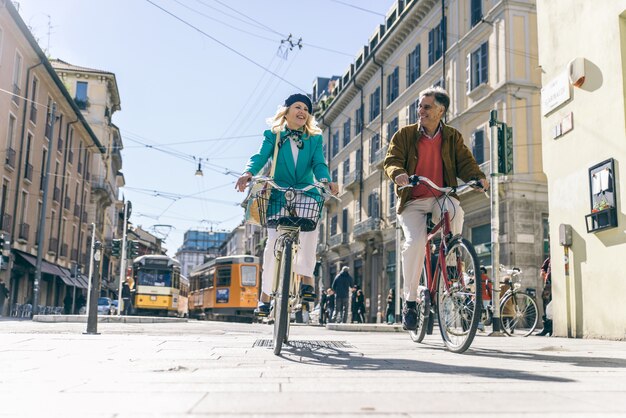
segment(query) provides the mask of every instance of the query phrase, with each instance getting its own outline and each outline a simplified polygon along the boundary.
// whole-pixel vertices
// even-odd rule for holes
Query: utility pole
[[[490,163],[491,177],[490,191],[491,209],[491,241],[492,263],[492,284],[493,318],[492,322],[493,328],[489,336],[503,336],[501,329],[500,306],[499,288],[500,284],[499,275],[500,270],[499,231],[499,193],[498,178],[500,174],[498,168],[498,131],[497,110],[491,110],[489,125],[491,129],[491,159]]]
[[[123,235],[122,240],[121,247],[120,266],[120,270],[118,292],[118,303],[117,316],[120,316],[123,308],[122,291],[123,281],[125,277],[126,264],[127,230],[128,219],[130,215],[132,209],[132,205],[130,201],[126,201],[124,207]]]
[[[97,317],[98,300],[100,288],[100,275],[93,275],[95,268],[93,265],[95,261],[97,264],[101,258],[101,250],[102,244],[98,241],[93,241],[92,239],[91,248],[92,259],[90,261],[91,266],[90,269],[92,276],[90,280],[91,287],[88,295],[89,307],[87,311],[87,328],[85,334],[98,334],[97,329],[98,315]],[[94,233],[95,231],[95,224],[91,224],[94,226]]]
[[[88,278],[88,290],[86,308],[86,312],[88,315],[90,308],[90,298],[92,286],[92,279],[94,267],[93,264],[94,252],[95,234],[95,230],[96,226],[95,223],[91,223],[92,235],[91,234],[90,247],[89,267]]]
[[[54,101],[52,104],[50,119],[50,134],[48,152],[42,180],[43,195],[43,199],[38,228],[37,241],[37,251],[36,266],[33,289],[33,298],[32,315],[38,315],[41,274],[43,259],[43,254],[45,245],[44,240],[44,235],[46,224],[46,219],[48,196],[48,184],[51,161],[53,151],[54,143],[53,139],[54,135],[54,127],[56,119],[56,104]]]

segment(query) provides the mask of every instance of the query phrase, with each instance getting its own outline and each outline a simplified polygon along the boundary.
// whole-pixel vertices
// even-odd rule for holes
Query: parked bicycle
[[[256,176],[251,179],[253,183],[264,183],[271,188],[271,193],[262,191],[252,198],[258,200],[260,211],[260,224],[266,228],[276,228],[279,236],[274,251],[277,267],[275,271],[272,290],[273,302],[273,309],[269,316],[274,318],[273,341],[274,354],[280,354],[282,345],[288,343],[290,319],[290,313],[292,308],[301,304],[299,276],[294,274],[292,270],[292,264],[298,249],[299,241],[299,233],[315,230],[321,214],[321,210],[326,200],[332,197],[340,200],[328,192],[324,183],[316,183],[300,189],[292,187],[281,187],[269,177]]]
[[[441,219],[427,234],[425,266],[420,280],[417,300],[418,324],[416,330],[409,333],[414,342],[421,342],[427,334],[432,334],[436,311],[442,339],[449,350],[456,353],[461,353],[467,350],[473,341],[481,315],[482,307],[482,291],[478,258],[472,244],[460,235],[453,235],[451,231],[450,218],[447,202],[452,194],[470,188],[481,188],[480,181],[472,181],[456,187],[439,187],[428,178],[414,175],[409,178],[409,185],[403,187],[412,187],[421,183],[442,193],[441,201]]]
[[[531,335],[537,327],[538,321],[538,309],[535,300],[525,292],[521,290],[521,277],[522,271],[518,268],[506,269],[501,265],[500,270],[505,274],[500,281],[501,287],[500,310],[500,315],[503,332],[510,336],[521,336],[525,337]]]

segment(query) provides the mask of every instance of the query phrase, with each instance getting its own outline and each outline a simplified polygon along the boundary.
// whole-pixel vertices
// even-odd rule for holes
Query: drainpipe
[[[27,69],[26,86],[24,99],[24,107],[22,117],[22,126],[20,142],[20,148],[18,162],[16,181],[18,185],[15,189],[15,195],[13,213],[14,216],[11,229],[11,239],[12,243],[15,242],[15,233],[17,217],[17,208],[19,200],[19,195],[20,189],[19,184],[21,184],[22,167],[23,159],[23,150],[27,120],[26,115],[28,106],[27,102],[30,88],[30,74],[33,69],[43,64],[41,60],[39,63],[32,66]]]
[[[372,62],[380,68],[380,82],[381,87],[380,102],[380,124],[379,133],[381,148],[382,149],[383,134],[384,104],[384,72],[382,63],[377,62],[375,54],[372,54]],[[382,301],[383,297],[382,288],[382,276],[381,272],[377,272],[377,285],[378,301],[377,322],[382,322]],[[378,201],[378,210],[379,208],[378,216],[380,220],[382,216],[382,185],[383,179],[382,170],[380,170],[379,181],[379,187],[380,195]]]

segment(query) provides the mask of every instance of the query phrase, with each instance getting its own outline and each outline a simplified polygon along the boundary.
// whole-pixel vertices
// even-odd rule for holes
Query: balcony
[[[29,239],[29,235],[30,225],[26,223],[21,223],[19,226],[18,235],[18,239],[25,240],[23,241],[28,241]]]
[[[3,214],[1,218],[1,227],[2,231],[9,232],[11,231],[12,221],[12,216],[8,214]]]
[[[361,174],[360,170],[356,170],[351,172],[344,175],[343,181],[343,185],[344,189],[349,189],[359,184],[361,178]]]
[[[373,168],[378,168],[382,167],[387,151],[388,147],[389,146],[385,145],[371,156],[371,160],[370,163]]]
[[[6,165],[14,169],[15,167],[15,163],[16,151],[13,149],[7,146],[5,160]]]
[[[353,235],[354,239],[365,240],[372,237],[376,232],[380,231],[381,219],[377,218],[370,217],[365,220],[354,225]]]
[[[58,239],[56,238],[50,238],[49,240],[49,244],[48,253],[57,254],[58,248]]]
[[[346,244],[347,244],[347,234],[345,233],[339,233],[335,235],[332,235],[328,240],[328,244],[330,249],[336,248],[341,245]]]
[[[94,176],[91,181],[91,185],[92,193],[97,196],[100,201],[100,204],[105,207],[111,205],[116,198],[115,194],[111,185],[104,176]]]

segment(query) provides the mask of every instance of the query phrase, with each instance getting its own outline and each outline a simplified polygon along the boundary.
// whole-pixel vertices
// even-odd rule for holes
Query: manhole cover
[[[298,348],[310,349],[331,348],[353,348],[353,346],[345,341],[308,341],[295,340],[287,342],[287,345],[291,347]],[[253,347],[257,347],[272,348],[272,339],[257,339],[253,345]]]

